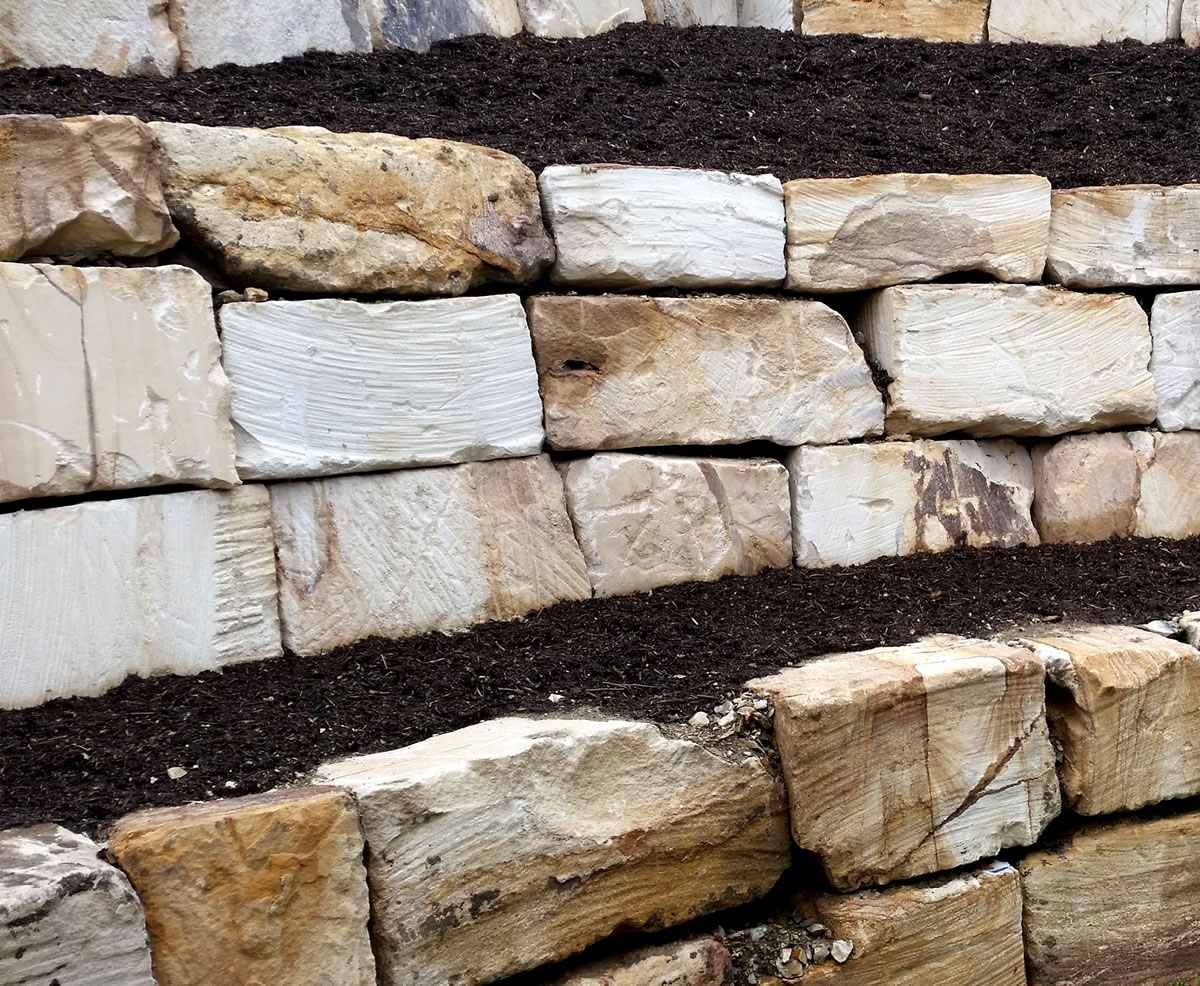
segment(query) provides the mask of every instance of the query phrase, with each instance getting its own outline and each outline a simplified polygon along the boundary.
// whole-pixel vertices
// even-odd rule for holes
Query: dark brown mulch
[[[560,605],[519,622],[485,625],[465,634],[395,641],[369,640],[320,659],[291,659],[233,667],[220,674],[130,681],[102,698],[59,701],[31,710],[0,713],[0,828],[51,820],[91,832],[129,809],[265,790],[340,755],[394,748],[490,717],[522,711],[566,713],[587,706],[612,714],[675,723],[714,703],[751,677],[831,651],[907,642],[930,632],[989,634],[1034,617],[1143,622],[1200,606],[1200,538],[1183,541],[1126,540],[1093,545],[971,551],[884,561],[843,570],[790,570],[659,590],[652,594]],[[190,773],[175,783],[165,778],[168,766],[184,766]],[[547,701],[554,691],[568,698],[559,706]]]
[[[1105,45],[1090,49],[1032,45],[950,45],[844,37],[810,38],[759,29],[676,29],[630,24],[610,34],[580,41],[472,38],[437,44],[429,54],[313,55],[272,66],[208,69],[171,80],[115,79],[74,69],[0,72],[0,111],[68,115],[102,111],[185,122],[262,126],[298,124],[460,139],[509,151],[536,169],[552,163],[603,161],[773,172],[781,177],[857,175],[892,171],[1033,172],[1048,176],[1056,186],[1195,181],[1200,170],[1200,52],[1177,45]]]

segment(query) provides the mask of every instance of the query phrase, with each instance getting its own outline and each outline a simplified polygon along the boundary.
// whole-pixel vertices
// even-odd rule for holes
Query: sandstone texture
[[[98,70],[110,75],[168,76],[175,74],[179,60],[179,46],[168,21],[168,0],[0,0],[0,68],[68,66]]]
[[[534,174],[513,157],[498,151],[439,139],[412,139],[385,134],[336,134],[319,128],[299,127],[258,130],[156,122],[151,125],[159,146],[165,196],[173,216],[187,235],[210,253],[234,283],[270,289],[317,293],[458,295],[487,282],[524,283],[536,278],[554,255],[544,228]]]
[[[280,602],[285,644],[298,655],[318,654],[369,636],[404,637],[435,630],[451,630],[492,619],[511,619],[563,600],[591,597],[584,563],[565,508],[561,480],[547,456],[273,485],[270,494],[279,568]]]
[[[1193,46],[1200,45],[1200,2],[1196,0],[1182,0],[1181,11],[1181,35],[1186,44]]]
[[[240,482],[235,467],[228,381],[221,364],[209,285],[193,270],[175,266],[129,269],[0,263],[0,501],[179,483],[226,488]]]
[[[525,30],[534,35],[556,38],[577,38],[600,34],[628,22],[641,22],[646,19],[643,0],[517,0]]]
[[[949,877],[942,876],[913,884],[860,891],[846,895],[815,893],[799,895],[794,901],[798,914],[827,926],[834,939],[853,942],[853,951],[843,965],[831,959],[809,967],[802,981],[833,986],[882,982],[894,986],[1026,986],[1022,932],[1022,894],[1018,872],[1006,863],[995,862],[975,870]]]
[[[723,986],[732,981],[733,973],[729,952],[719,941],[709,938],[658,946],[651,946],[609,958],[583,963],[547,983],[547,986]]]
[[[1088,542],[1126,536],[1180,538],[1200,534],[1200,505],[1194,493],[1200,486],[1200,431],[1172,433],[1130,432],[1073,436],[1035,446],[1032,452],[1036,497],[1032,514],[1043,542]]]
[[[1002,547],[1040,543],[1031,516],[1034,486],[1029,454],[1014,441],[925,441],[796,448],[785,459],[791,476],[794,557],[798,565],[812,567],[860,564],[875,558],[946,550],[957,546]]]
[[[785,277],[783,188],[777,178],[671,168],[586,165],[548,167],[538,179],[546,218],[559,251],[550,275],[558,284],[619,289],[658,287],[703,288],[770,287],[780,285]]]
[[[368,304],[334,299],[227,304],[220,309],[225,365],[233,385],[233,420],[237,431],[238,469],[245,479],[296,478],[534,454],[543,446],[542,407],[524,310],[515,294],[493,296]]]
[[[1154,379],[1158,408],[1157,426],[1164,431],[1200,430],[1200,292],[1189,291],[1159,295],[1155,298],[1151,315],[1151,330],[1153,345],[1150,367]]]
[[[1050,212],[1050,182],[1033,175],[892,174],[840,179],[800,179],[784,184],[787,225],[787,288],[811,292],[856,291],[936,278],[957,271],[981,271],[1008,282],[1037,282],[1041,277],[1047,254]]]
[[[507,37],[520,33],[522,29],[521,13],[516,0],[457,0],[453,3],[440,3],[435,0],[365,0],[371,35],[376,50],[401,49],[425,51],[436,41],[476,34]]]
[[[761,27],[784,31],[793,31],[796,27],[796,13],[794,0],[738,0],[738,27]]]
[[[267,491],[261,487],[242,487],[228,492],[192,491],[0,514],[0,687],[0,708],[33,706],[57,697],[100,694],[129,675],[190,674],[235,662],[277,656],[281,653]]]
[[[51,982],[67,986],[155,986],[142,907],[125,877],[116,869],[98,860],[100,849],[93,841],[52,824],[0,832],[0,981],[9,986],[45,986]]]
[[[726,459],[605,453],[569,462],[562,468],[569,511],[596,597],[624,594],[687,581],[714,580],[730,574],[750,575],[770,567],[787,567],[790,562],[790,517],[788,501],[788,475],[785,467],[773,459]]]
[[[369,907],[362,834],[353,800],[343,791],[330,788],[300,788],[251,797],[142,812],[120,819],[110,832],[109,853],[128,874],[145,907],[158,986],[205,986],[215,983],[310,986],[375,986],[375,969],[368,932]]]
[[[1189,984],[1200,975],[1200,868],[1195,864],[1200,851],[1200,813],[1192,813],[1144,821],[1135,819],[1093,824],[1025,857],[1020,866],[1025,893],[1024,922],[1030,986],[1168,986],[1181,981]]]
[[[883,407],[863,354],[840,315],[816,301],[744,297],[661,298],[613,295],[577,296],[536,296],[527,303],[545,409],[546,439],[550,448],[587,450],[662,445],[709,445],[767,440],[786,446],[834,442],[883,433]]]
[[[738,26],[738,0],[644,0],[646,18],[648,22],[683,28],[695,26],[713,25],[718,26]]]
[[[1187,641],[1193,647],[1200,648],[1200,611],[1186,611],[1179,617],[1179,623]]]
[[[992,42],[1033,42],[1049,44],[1088,45],[1130,39],[1149,43],[1162,42],[1180,36],[1180,0],[1008,0],[992,0],[988,22],[988,39]]]
[[[1033,844],[1060,809],[1059,783],[1046,722],[1044,674],[1041,662],[1024,648],[952,636],[934,636],[910,645],[837,655],[751,682],[748,687],[773,701],[775,731],[790,798],[792,833],[798,845],[817,854],[834,889],[846,891],[962,866],[1009,847]]]
[[[1052,196],[1052,216],[1046,278],[1072,288],[1096,288],[1150,286],[1183,286],[1200,284],[1200,185],[1165,186],[1137,185],[1056,190]]]
[[[803,12],[802,29],[805,34],[856,34],[880,37],[909,37],[942,42],[983,42],[988,12],[988,0],[795,0]]]
[[[382,986],[475,986],[570,956],[613,932],[670,927],[700,915],[755,899],[768,891],[790,862],[782,789],[755,760],[739,765],[725,763],[692,743],[664,738],[653,725],[618,721],[498,719],[436,737],[401,750],[349,759],[320,768],[319,780],[349,788],[357,798],[366,836],[374,939]]]
[[[178,237],[164,200],[149,127],[134,117],[101,115],[59,119],[47,116],[0,115],[0,210],[0,261],[18,260],[28,255],[84,257],[105,254],[139,257],[153,255],[177,243]]]
[[[1058,688],[1048,696],[1049,728],[1061,752],[1060,771],[1065,802],[1074,812],[1091,816],[1132,810],[1167,799],[1188,797],[1200,791],[1200,653],[1186,644],[1142,630],[1116,626],[1086,626],[1032,634],[1022,639],[1045,664],[1049,680]]]
[[[1151,343],[1147,316],[1132,296],[1083,294],[1036,286],[967,284],[897,286],[871,295],[854,328],[864,336],[868,353],[889,374],[887,431],[926,436],[962,431],[975,436],[1041,436],[1153,422],[1156,412],[1154,382],[1149,370]]]

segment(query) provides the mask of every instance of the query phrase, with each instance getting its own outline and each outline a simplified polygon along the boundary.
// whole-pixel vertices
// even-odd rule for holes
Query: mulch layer
[[[963,45],[841,37],[810,38],[762,29],[702,28],[683,30],[646,25],[628,25],[598,38],[569,41],[475,38],[439,43],[427,54],[311,55],[273,66],[212,68],[169,80],[117,79],[73,69],[0,72],[0,111],[68,115],[104,112],[215,125],[317,125],[340,131],[377,131],[458,139],[510,151],[536,170],[553,163],[617,162],[771,172],[783,179],[903,171],[1032,172],[1048,176],[1057,187],[1145,182],[1182,183],[1200,178],[1200,53],[1177,44],[1146,46],[1134,42],[1086,48],[1042,45]]]
[[[906,642],[934,632],[988,635],[1034,621],[1144,622],[1200,607],[1200,537],[1182,541],[1132,540],[1000,550],[967,550],[881,561],[850,569],[772,571],[758,576],[678,586],[638,595],[558,605],[521,621],[488,624],[457,635],[434,634],[400,641],[368,640],[320,658],[287,658],[188,677],[133,679],[103,697],[56,701],[34,709],[0,713],[0,828],[52,821],[93,833],[129,809],[257,792],[294,780],[328,758],[395,748],[488,718],[513,713],[575,714],[583,709],[674,725],[738,692],[746,679],[830,652]],[[189,771],[175,782],[166,777],[172,765]],[[566,697],[559,705],[548,701],[552,692]]]

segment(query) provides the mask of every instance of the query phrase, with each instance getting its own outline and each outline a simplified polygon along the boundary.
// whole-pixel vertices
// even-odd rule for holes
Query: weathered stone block
[[[348,787],[357,797],[366,836],[374,938],[382,986],[475,986],[567,957],[615,931],[666,928],[705,913],[749,901],[767,892],[788,865],[789,853],[782,791],[757,761],[733,766],[688,742],[666,739],[650,724],[613,721],[500,719],[459,730],[400,750],[349,759],[320,768],[320,781]]]
[[[566,512],[560,478],[546,456],[273,485],[270,494],[278,557],[284,642],[299,655],[319,654],[369,636],[403,637],[435,630],[457,629],[490,619],[511,619],[562,600],[589,598],[590,590],[583,561]]]
[[[225,366],[232,381],[239,470],[246,479],[296,478],[534,454],[543,446],[542,405],[524,310],[516,295],[369,304],[329,299],[307,301],[227,304],[220,311]]]
[[[801,28],[806,35],[833,34],[854,34],[889,37],[910,37],[943,42],[979,42],[983,40],[988,11],[988,0],[796,0],[802,4],[803,17]]]
[[[860,564],[875,558],[946,550],[956,546],[1003,547],[1039,543],[1031,516],[1034,488],[1030,455],[1014,441],[926,441],[867,444],[794,449],[786,460],[791,476],[794,554],[797,565],[813,567]]]
[[[1091,825],[1025,857],[1020,866],[1025,894],[1024,923],[1030,986],[1163,986],[1200,977],[1200,869],[1195,862],[1200,853],[1200,813],[1145,820],[1132,819]],[[1130,932],[1136,933],[1136,944],[1130,942]]]
[[[187,235],[213,255],[233,282],[265,288],[315,293],[458,295],[486,282],[525,283],[536,278],[553,257],[553,245],[544,231],[535,177],[520,161],[499,151],[438,139],[412,139],[385,134],[336,134],[319,128],[299,127],[260,130],[151,123],[159,147],[165,197],[173,215]]]
[[[1060,809],[1059,783],[1046,723],[1044,673],[1041,662],[1025,649],[993,642],[937,635],[911,645],[837,655],[751,682],[748,687],[772,699],[776,735],[790,798],[792,833],[798,845],[817,854],[833,887],[842,891],[963,866],[1009,847],[1033,844]]]
[[[1150,367],[1154,379],[1158,408],[1157,426],[1166,432],[1187,429],[1200,430],[1200,292],[1189,291],[1159,295],[1155,298],[1151,315],[1151,330],[1153,345]]]
[[[1034,286],[974,284],[894,286],[871,295],[854,326],[864,336],[868,352],[893,379],[888,388],[888,432],[929,436],[962,430],[976,436],[1042,436],[1154,421],[1156,410],[1154,383],[1149,371],[1151,341],[1147,316],[1132,296],[1076,293]]]
[[[862,353],[841,316],[818,302],[745,297],[664,298],[605,296],[536,296],[527,303],[545,410],[547,442],[551,448],[584,450],[661,445],[707,445],[767,440],[788,446],[842,441],[883,432],[883,406]]]
[[[52,824],[0,832],[0,981],[11,986],[40,986],[51,982],[67,986],[155,986],[142,909],[135,893],[120,871],[98,860],[100,849],[93,841]]]
[[[1200,446],[1200,432],[1161,434],[1144,431],[1072,436],[1035,446],[1032,453],[1036,496],[1032,514],[1043,542],[1088,542],[1126,536],[1182,538],[1200,534]]]
[[[344,791],[327,788],[302,788],[263,795],[137,813],[117,821],[110,834],[109,853],[128,874],[145,908],[158,986],[192,986],[201,982],[284,984],[288,986],[375,986],[375,969],[368,932],[369,907],[362,833],[353,801]]]
[[[795,0],[738,0],[738,27],[759,27],[792,32],[796,26],[796,16],[798,12]]]
[[[602,33],[628,22],[641,22],[645,20],[644,0],[517,0],[525,31],[540,36],[557,38],[568,37],[586,37]]]
[[[129,675],[186,674],[280,654],[274,555],[270,536],[267,492],[263,487],[242,487],[228,492],[198,491],[149,496],[0,515],[0,627],[0,709],[35,705],[56,697],[100,694]]]
[[[952,877],[941,876],[912,884],[860,891],[846,895],[815,893],[799,895],[794,901],[798,914],[826,925],[835,940],[852,941],[854,948],[843,965],[830,958],[808,968],[803,982],[841,986],[863,983],[886,983],[893,986],[1026,986],[1022,929],[1022,898],[1019,874],[1006,863],[998,862]]]
[[[809,292],[854,291],[932,279],[957,271],[982,271],[1006,282],[1037,282],[1041,277],[1047,254],[1050,212],[1050,182],[1034,175],[892,174],[842,179],[800,179],[784,184],[787,225],[787,288]]]
[[[649,590],[655,587],[697,580],[714,580],[730,574],[750,575],[769,567],[787,567],[790,561],[790,523],[787,470],[772,459],[727,459],[604,453],[567,463],[563,468],[568,507],[596,596],[607,596]]]
[[[375,50],[400,49],[426,51],[435,41],[477,34],[506,37],[521,33],[522,22],[517,0],[458,0],[454,3],[445,3],[438,0],[365,0]]]
[[[644,0],[646,20],[651,23],[662,24],[682,28],[705,25],[728,26],[738,26],[738,0]]]
[[[1029,42],[1078,45],[1087,45],[1131,39],[1151,44],[1180,37],[1180,0],[1043,0],[992,0],[988,22],[988,37],[991,42]]]
[[[549,982],[546,986],[723,986],[732,981],[732,964],[728,950],[718,941],[710,938],[642,948],[610,958],[600,959],[576,966]]]
[[[550,276],[560,284],[622,289],[654,287],[767,287],[781,284],[785,275],[783,192],[779,180],[769,175],[753,176],[671,168],[630,167],[615,165],[552,166],[543,171],[539,180],[545,214],[559,251]]]
[[[1200,648],[1200,611],[1186,611],[1179,617],[1179,623],[1187,641],[1193,647]]]
[[[1181,9],[1181,36],[1185,43],[1191,46],[1200,45],[1200,2],[1196,0],[1182,0]]]
[[[0,430],[0,502],[30,497],[183,483],[224,488],[240,482],[235,468],[228,381],[222,368],[209,286],[198,274],[184,267],[94,268],[0,263]]]

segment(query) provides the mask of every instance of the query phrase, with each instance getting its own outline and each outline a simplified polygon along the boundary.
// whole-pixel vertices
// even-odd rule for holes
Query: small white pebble
[[[692,716],[688,721],[688,724],[694,727],[701,727],[709,725],[710,719],[707,713],[700,711]]]
[[[156,776],[152,775],[149,779],[149,783],[152,784],[158,783],[157,782],[159,778]]]
[[[185,768],[177,766],[173,766],[167,769],[167,776],[172,780],[177,780],[186,776],[188,772]]]
[[[834,941],[830,947],[831,955],[837,963],[841,964],[847,961],[851,954],[853,949],[853,944],[852,940],[839,940]]]
[[[731,711],[721,717],[718,721],[718,727],[725,728],[731,726],[737,719],[737,714]]]
[[[224,787],[228,789],[236,789],[239,783],[233,780],[228,780],[224,783]]]
[[[559,704],[565,701],[565,696],[561,694],[556,693],[552,693],[548,696],[548,700],[553,704]]]

